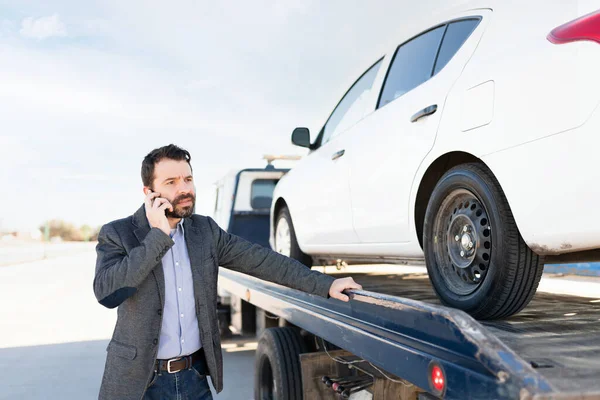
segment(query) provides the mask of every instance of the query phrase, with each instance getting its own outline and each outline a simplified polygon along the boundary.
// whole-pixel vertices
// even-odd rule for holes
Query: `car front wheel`
[[[286,256],[297,260],[309,267],[312,267],[312,258],[301,250],[297,241],[290,213],[287,207],[283,207],[279,212],[276,221],[274,242],[276,251]]]
[[[477,319],[495,319],[508,317],[522,310],[531,300],[537,288],[543,270],[544,260],[530,249],[521,237],[506,198],[495,177],[484,164],[470,163],[451,168],[438,182],[429,201],[424,222],[424,250],[429,277],[438,296],[444,304],[467,312]]]

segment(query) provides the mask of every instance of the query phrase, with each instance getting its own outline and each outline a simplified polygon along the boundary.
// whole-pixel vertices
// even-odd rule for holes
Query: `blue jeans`
[[[143,400],[213,400],[207,378],[208,372],[204,357],[200,360],[193,364],[192,368],[179,371],[175,373],[169,373],[166,371],[159,371],[155,372],[150,384],[147,388]]]

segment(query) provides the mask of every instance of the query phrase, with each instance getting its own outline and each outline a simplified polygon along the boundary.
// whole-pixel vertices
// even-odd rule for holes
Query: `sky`
[[[203,189],[233,169],[264,166],[263,154],[306,155],[306,150],[290,145],[291,131],[298,126],[309,127],[314,137],[344,92],[367,68],[389,49],[390,42],[407,23],[401,16],[426,14],[438,1],[324,1],[302,0],[276,1],[121,1],[0,1],[0,211],[0,230],[31,230],[50,219],[62,219],[73,224],[97,226],[132,214],[143,202],[140,168],[144,156],[153,149],[173,142],[191,152],[197,189]]]

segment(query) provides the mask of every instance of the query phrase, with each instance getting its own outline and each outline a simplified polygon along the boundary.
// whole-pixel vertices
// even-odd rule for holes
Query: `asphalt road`
[[[2,323],[0,331],[0,400],[26,399],[30,400],[49,399],[74,400],[97,399],[106,355],[106,348],[116,321],[116,310],[109,310],[99,305],[94,297],[92,287],[95,258],[95,252],[89,251],[46,260],[3,266],[0,271],[0,319]],[[224,391],[215,399],[252,399],[255,342],[251,340],[224,342]]]
[[[46,259],[50,259],[76,253],[89,252],[94,250],[96,242],[74,242],[54,243],[32,242],[2,242],[0,244],[0,266],[13,265],[19,263],[31,262]]]

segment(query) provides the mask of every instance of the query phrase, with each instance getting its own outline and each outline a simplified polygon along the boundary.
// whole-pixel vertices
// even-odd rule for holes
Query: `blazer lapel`
[[[202,289],[202,283],[207,282],[206,275],[206,270],[203,265],[204,256],[202,237],[200,229],[195,225],[191,219],[185,218],[184,223],[185,237],[192,273],[194,289],[195,294],[200,304],[206,304],[207,300]]]
[[[134,233],[140,244],[145,238],[151,229],[151,228],[147,219],[144,204],[136,212],[133,217],[133,223],[136,227]],[[162,263],[160,261],[152,271],[152,273],[156,282],[160,300],[162,308],[164,308],[165,290],[164,272],[162,267]]]

